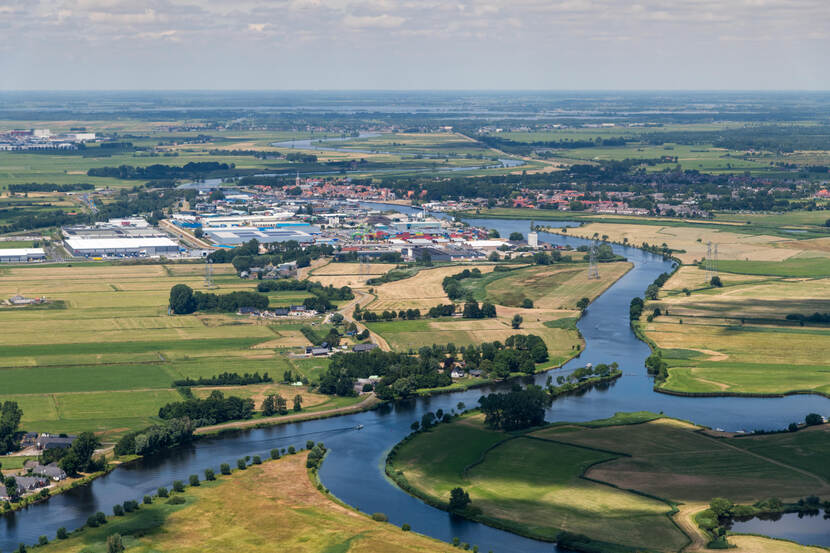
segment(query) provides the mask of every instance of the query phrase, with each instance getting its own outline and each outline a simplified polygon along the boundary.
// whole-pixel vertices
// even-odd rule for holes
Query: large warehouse
[[[178,255],[180,246],[169,238],[163,237],[148,237],[146,238],[68,238],[64,242],[68,251],[76,256],[91,257],[117,256],[138,257],[148,257]]]
[[[312,225],[288,225],[276,228],[237,227],[225,228],[205,227],[204,231],[214,244],[235,246],[254,239],[261,243],[283,242],[292,240],[302,243],[309,243],[314,241],[316,235],[320,234],[320,228]]]
[[[14,249],[0,249],[0,263],[23,263],[33,261],[41,261],[45,259],[45,251],[41,248],[16,248]]]

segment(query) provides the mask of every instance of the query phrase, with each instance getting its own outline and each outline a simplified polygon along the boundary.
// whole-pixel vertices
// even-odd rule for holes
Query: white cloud
[[[385,14],[374,16],[355,16],[350,14],[345,16],[343,22],[347,27],[358,28],[374,28],[391,29],[399,27],[407,20],[403,17]]]

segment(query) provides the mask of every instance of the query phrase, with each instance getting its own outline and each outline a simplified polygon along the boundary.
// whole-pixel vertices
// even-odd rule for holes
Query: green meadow
[[[308,344],[298,325],[264,321],[228,314],[168,315],[166,308],[170,287],[181,282],[200,290],[204,285],[201,265],[129,265],[84,264],[73,266],[6,267],[0,274],[0,298],[20,293],[62,303],[63,309],[5,308],[0,319],[0,401],[16,400],[24,410],[23,425],[27,430],[50,432],[77,432],[91,429],[110,439],[126,431],[153,423],[161,405],[182,398],[172,387],[173,381],[189,377],[210,377],[226,371],[240,373],[267,372],[278,382],[289,369],[297,377],[316,381],[327,366],[328,359],[293,359],[286,354]],[[215,267],[218,292],[252,289],[253,283],[236,278],[229,264]],[[295,303],[298,298],[296,292],[270,294],[272,305]],[[305,393],[310,407],[329,398]]]
[[[645,412],[621,413],[609,419],[583,423],[559,423],[525,432],[505,433],[484,427],[482,414],[470,413],[403,441],[387,459],[387,472],[411,492],[437,505],[446,505],[451,488],[462,487],[470,496],[474,511],[467,514],[483,522],[526,535],[551,540],[562,530],[588,536],[601,551],[680,551],[698,536],[689,536],[675,520],[689,510],[701,508],[715,497],[724,497],[747,504],[773,496],[792,501],[807,495],[827,493],[826,468],[819,462],[827,452],[827,426],[790,434],[739,438],[715,438],[691,424]]]

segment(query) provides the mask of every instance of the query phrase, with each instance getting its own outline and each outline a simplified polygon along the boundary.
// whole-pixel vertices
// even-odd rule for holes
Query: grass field
[[[647,335],[660,347],[669,366],[669,377],[661,386],[668,390],[687,392],[770,393],[774,394],[797,390],[810,390],[830,394],[830,373],[827,362],[830,357],[830,330],[824,325],[800,324],[784,319],[788,313],[808,314],[830,312],[830,278],[789,278],[736,274],[720,272],[723,288],[706,287],[704,271],[696,267],[682,267],[666,284],[657,301],[648,302],[646,314],[658,307],[669,314],[641,323]],[[688,296],[681,290],[685,288],[691,292]]]
[[[626,262],[614,262],[600,265],[600,279],[588,279],[587,265],[579,264],[574,267],[563,265],[537,266],[506,273],[506,276],[486,285],[485,290],[486,300],[497,304],[518,307],[525,298],[531,299],[537,308],[575,310],[577,302],[583,297],[594,299],[629,270],[633,266]]]
[[[554,536],[559,528],[588,535],[592,539],[659,551],[680,551],[690,540],[671,520],[672,504],[704,505],[715,497],[726,497],[735,501],[748,503],[774,496],[790,501],[812,494],[827,494],[830,490],[822,460],[827,453],[827,426],[793,434],[736,438],[716,438],[703,435],[697,426],[647,413],[633,413],[585,424],[558,423],[527,434],[507,434],[484,428],[481,415],[469,414],[403,442],[386,467],[397,479],[404,478],[418,493],[446,502],[452,487],[460,486],[471,495],[472,505],[482,510],[482,519],[542,537]],[[739,551],[756,551],[748,541]],[[770,539],[757,542],[768,547]],[[791,459],[797,450],[798,460]]]
[[[17,400],[24,411],[23,425],[29,430],[51,432],[97,431],[106,438],[152,423],[161,405],[182,398],[171,387],[173,380],[189,377],[209,377],[226,371],[239,373],[266,372],[279,381],[286,370],[313,380],[327,367],[327,360],[295,360],[283,355],[286,350],[309,344],[297,324],[270,323],[224,314],[167,315],[166,308],[170,287],[183,282],[198,290],[203,287],[202,265],[84,265],[76,266],[7,267],[0,270],[0,298],[14,295],[41,296],[64,302],[65,309],[4,308],[0,322],[0,400]],[[220,292],[252,289],[252,283],[237,279],[231,266],[217,265],[214,274]],[[296,303],[296,292],[270,293],[273,305]],[[303,393],[308,408],[327,401],[329,397]],[[254,388],[243,393],[257,397],[265,390]]]
[[[234,473],[174,495],[185,498],[185,504],[173,505],[157,498],[152,505],[142,505],[139,510],[124,517],[111,517],[105,526],[72,534],[69,539],[55,542],[40,549],[45,553],[104,553],[108,535],[118,533],[123,535],[127,553],[147,553],[154,550],[175,553],[204,553],[234,551],[258,552],[289,551],[296,553],[343,553],[347,552],[418,553],[456,551],[450,545],[417,534],[417,524],[410,533],[388,523],[378,522],[336,503],[317,490],[310,480],[305,467],[306,454],[300,453]]]
[[[487,273],[493,270],[494,265],[454,265],[422,270],[412,277],[407,279],[383,284],[373,289],[377,299],[367,306],[369,310],[374,311],[412,309],[419,308],[422,312],[436,305],[451,303],[441,285],[444,278],[458,273],[465,269],[479,268],[482,273]]]

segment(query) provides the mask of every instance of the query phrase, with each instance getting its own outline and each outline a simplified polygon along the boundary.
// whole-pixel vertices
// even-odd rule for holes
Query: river
[[[385,405],[377,410],[340,417],[237,432],[220,437],[204,439],[121,467],[96,481],[0,519],[0,551],[11,551],[20,543],[34,544],[40,534],[53,538],[58,527],[77,528],[98,510],[110,513],[114,504],[155,492],[157,488],[189,476],[248,455],[266,455],[274,447],[303,446],[308,439],[324,442],[330,451],[320,471],[321,480],[337,497],[367,513],[384,512],[394,524],[410,523],[413,530],[446,541],[458,536],[462,542],[479,545],[481,551],[528,553],[557,551],[556,547],[452,516],[429,506],[401,491],[385,478],[383,466],[387,451],[410,432],[410,424],[425,412],[438,410],[451,411],[460,401],[471,407],[491,387],[434,396]],[[635,267],[592,303],[578,324],[586,343],[583,354],[552,374],[560,374],[591,363],[618,361],[625,374],[611,385],[556,399],[546,415],[547,421],[585,421],[610,416],[619,411],[652,410],[707,426],[739,430],[782,428],[810,412],[828,413],[830,400],[819,396],[793,396],[771,399],[749,398],[685,398],[655,393],[643,363],[650,350],[631,332],[627,318],[630,299],[640,295],[660,273],[671,271],[671,262],[633,247],[613,246],[615,252],[627,257]],[[469,224],[497,229],[503,237],[513,231],[528,232],[529,221],[519,220],[468,219]],[[540,233],[540,241],[578,246],[588,242],[578,238]],[[527,378],[543,384],[547,374]],[[416,211],[396,205],[400,211]]]

